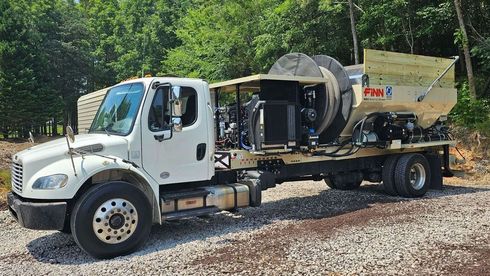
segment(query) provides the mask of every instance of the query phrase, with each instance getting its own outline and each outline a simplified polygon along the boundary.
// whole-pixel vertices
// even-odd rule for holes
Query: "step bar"
[[[216,213],[222,210],[214,206],[210,206],[212,207],[207,207],[182,211],[173,212],[164,214],[162,217],[163,220],[169,221],[181,219],[185,218],[194,217]]]

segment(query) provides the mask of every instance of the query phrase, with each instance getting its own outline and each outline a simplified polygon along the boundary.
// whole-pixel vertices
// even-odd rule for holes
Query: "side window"
[[[197,120],[198,108],[197,94],[196,90],[190,87],[182,87],[181,93],[182,109],[183,113],[181,118],[183,127],[189,126],[193,124]]]
[[[154,97],[150,108],[148,121],[149,123],[149,129],[153,132],[157,132],[170,129],[171,118],[170,105],[168,98],[168,87],[162,87],[157,90]],[[196,90],[190,87],[181,87],[181,94],[182,114],[181,118],[183,128],[192,125],[196,121],[198,112],[197,94]]]
[[[168,130],[170,126],[170,111],[168,97],[168,87],[162,87],[157,90],[154,97],[150,108],[148,121],[149,123],[149,129],[153,132],[163,131],[164,130]]]

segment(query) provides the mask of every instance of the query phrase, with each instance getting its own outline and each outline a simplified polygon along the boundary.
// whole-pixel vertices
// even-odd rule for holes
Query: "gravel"
[[[357,191],[338,191],[328,189],[324,182],[304,182],[286,183],[265,192],[263,205],[258,208],[246,208],[234,213],[224,212],[204,218],[186,219],[154,227],[149,241],[141,250],[131,255],[108,260],[95,260],[80,250],[71,236],[53,231],[32,231],[19,227],[6,211],[0,212],[0,274],[13,275],[75,274],[86,275],[176,274],[183,275],[222,274],[228,273],[262,275],[337,274],[490,274],[490,185],[451,184],[441,191],[431,191],[422,199],[404,199],[387,196],[380,191],[379,185],[365,184]]]

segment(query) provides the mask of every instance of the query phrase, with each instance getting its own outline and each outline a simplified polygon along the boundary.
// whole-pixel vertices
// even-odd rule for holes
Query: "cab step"
[[[162,219],[163,220],[169,221],[174,220],[185,218],[193,217],[211,214],[216,213],[220,211],[220,209],[214,206],[209,206],[211,207],[206,207],[202,208],[180,211],[168,213],[163,214]]]
[[[200,197],[204,197],[211,193],[207,190],[203,189],[195,189],[193,190],[189,190],[174,192],[169,193],[165,193],[161,195],[161,198],[166,201],[175,200],[186,198]]]

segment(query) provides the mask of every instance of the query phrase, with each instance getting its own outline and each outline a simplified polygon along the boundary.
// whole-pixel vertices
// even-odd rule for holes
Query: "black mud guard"
[[[449,145],[445,145],[443,146],[444,158],[443,162],[444,169],[443,176],[446,177],[453,177],[454,175],[450,168],[449,159],[450,154],[449,153]]]
[[[431,189],[435,189],[440,190],[443,188],[443,184],[442,163],[441,157],[439,154],[435,153],[427,153],[425,156],[429,163],[431,174],[430,184],[429,188]]]

